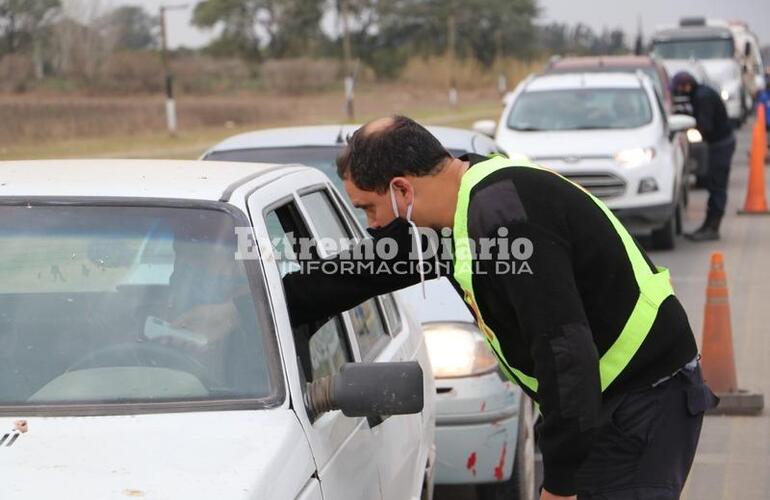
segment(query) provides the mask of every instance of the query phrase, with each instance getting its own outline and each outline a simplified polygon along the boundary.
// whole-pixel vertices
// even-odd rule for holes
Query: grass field
[[[181,98],[178,103],[180,130],[176,137],[170,137],[165,130],[163,100],[156,97],[133,97],[97,98],[65,96],[0,96],[0,160],[93,157],[148,158],[196,158],[208,148],[223,138],[244,131],[268,127],[345,122],[342,96],[337,91],[300,96],[260,94]],[[408,115],[427,124],[469,127],[474,120],[485,118],[497,119],[501,108],[499,96],[492,91],[462,91],[459,107],[449,107],[445,92],[392,84],[369,86],[358,91],[356,98],[357,121],[365,121],[378,116],[396,113]]]

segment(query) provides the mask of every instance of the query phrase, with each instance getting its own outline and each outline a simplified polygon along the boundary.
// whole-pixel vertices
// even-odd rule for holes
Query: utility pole
[[[166,6],[160,6],[161,57],[164,72],[166,99],[166,114],[168,131],[171,136],[176,136],[177,132],[177,118],[175,100],[173,90],[173,76],[170,67],[167,49],[166,11],[171,10],[180,10],[188,8],[185,3],[180,5]]]
[[[447,40],[448,56],[449,86],[449,102],[452,107],[457,107],[459,99],[455,77],[456,43],[456,20],[454,12],[451,12],[447,19]]]
[[[348,0],[339,0],[339,8],[338,10],[340,18],[342,30],[343,54],[343,62],[345,78],[344,85],[346,104],[346,112],[348,120],[355,120],[354,100],[355,78],[352,63],[352,48],[349,29],[349,15]]]

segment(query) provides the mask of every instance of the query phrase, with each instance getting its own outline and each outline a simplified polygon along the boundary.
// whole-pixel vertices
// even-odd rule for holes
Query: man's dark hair
[[[425,128],[410,118],[402,116],[392,116],[384,126],[369,130],[370,126],[364,126],[353,133],[348,139],[348,144],[337,159],[337,174],[344,179],[349,177],[358,188],[369,191],[386,192],[393,177],[408,175],[415,176],[431,175],[438,172],[444,160],[452,157],[438,140]]]

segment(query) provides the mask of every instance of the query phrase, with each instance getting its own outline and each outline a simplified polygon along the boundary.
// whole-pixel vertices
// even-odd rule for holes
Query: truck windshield
[[[734,55],[734,49],[732,39],[719,38],[717,39],[697,39],[677,40],[655,41],[653,44],[653,53],[657,56],[663,59],[731,59]]]
[[[0,205],[0,374],[0,411],[13,407],[34,405],[40,407],[169,403],[275,399],[276,387],[273,373],[277,363],[268,314],[257,310],[252,284],[245,261],[236,258],[236,218],[224,209],[137,206],[33,205]]]
[[[650,122],[652,118],[652,113],[647,95],[642,89],[633,89],[593,88],[595,89],[571,89],[525,92],[518,97],[509,115],[507,124],[510,129],[526,132],[533,131],[581,130],[588,129],[622,129],[639,127]]]

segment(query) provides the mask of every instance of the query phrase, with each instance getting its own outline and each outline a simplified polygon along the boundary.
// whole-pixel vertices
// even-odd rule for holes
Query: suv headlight
[[[633,148],[620,151],[615,156],[615,160],[620,164],[627,167],[636,167],[650,162],[655,156],[655,149],[647,147],[649,148]]]
[[[694,143],[699,143],[703,141],[702,136],[698,130],[694,128],[692,128],[687,130],[686,135],[689,143],[693,144]]]
[[[497,360],[482,335],[474,325],[461,323],[428,323],[423,326],[427,347],[435,378],[449,378],[462,377],[485,374],[497,369]]]
[[[727,90],[726,88],[721,90],[720,95],[723,101],[727,101],[730,99],[731,95],[728,89]]]

